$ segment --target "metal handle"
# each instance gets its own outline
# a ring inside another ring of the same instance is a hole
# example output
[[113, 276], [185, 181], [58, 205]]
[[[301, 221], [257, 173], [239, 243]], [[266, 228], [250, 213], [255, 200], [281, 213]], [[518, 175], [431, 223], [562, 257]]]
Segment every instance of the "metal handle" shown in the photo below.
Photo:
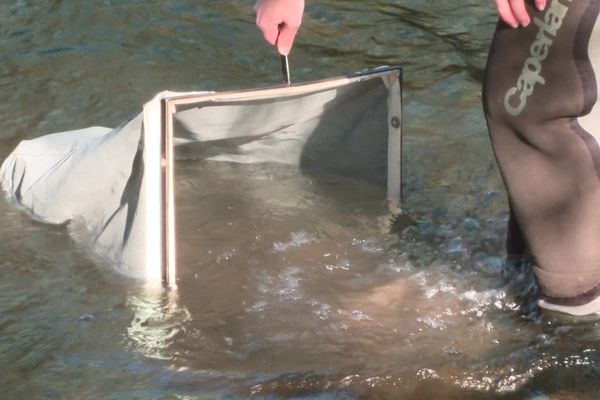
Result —
[[289, 69], [289, 63], [288, 56], [282, 55], [281, 56], [281, 65], [284, 83], [289, 86], [291, 83]]

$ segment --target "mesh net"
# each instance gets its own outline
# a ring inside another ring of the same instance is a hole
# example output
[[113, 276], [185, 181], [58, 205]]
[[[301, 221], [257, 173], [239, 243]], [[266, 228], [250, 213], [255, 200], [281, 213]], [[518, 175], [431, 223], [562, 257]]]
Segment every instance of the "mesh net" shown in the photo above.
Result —
[[401, 189], [401, 70], [394, 68], [383, 68], [350, 76], [290, 86], [233, 92], [161, 93], [144, 105], [142, 112], [118, 128], [95, 127], [53, 134], [21, 142], [0, 168], [1, 185], [8, 196], [35, 219], [48, 224], [69, 224], [74, 235], [90, 244], [93, 251], [126, 275], [152, 283], [176, 284], [174, 171], [177, 158], [243, 163], [282, 163], [296, 165], [303, 169], [367, 180], [387, 185], [389, 200], [399, 200]]

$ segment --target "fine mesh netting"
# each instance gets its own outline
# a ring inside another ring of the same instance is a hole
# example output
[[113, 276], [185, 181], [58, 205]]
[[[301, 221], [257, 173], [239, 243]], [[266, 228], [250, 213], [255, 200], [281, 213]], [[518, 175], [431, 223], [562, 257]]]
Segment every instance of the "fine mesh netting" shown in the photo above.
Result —
[[37, 220], [52, 224], [70, 224], [72, 231], [89, 243], [95, 253], [108, 261], [124, 274], [150, 282], [176, 282], [174, 220], [175, 197], [173, 187], [175, 154], [180, 158], [243, 163], [282, 163], [296, 165], [303, 169], [367, 180], [387, 185], [389, 200], [399, 200], [401, 187], [401, 70], [393, 68], [385, 68], [350, 76], [291, 86], [224, 93], [204, 92], [185, 93], [163, 92], [144, 105], [143, 111], [116, 129], [95, 127], [53, 134], [21, 142], [0, 168], [2, 186], [7, 195]]

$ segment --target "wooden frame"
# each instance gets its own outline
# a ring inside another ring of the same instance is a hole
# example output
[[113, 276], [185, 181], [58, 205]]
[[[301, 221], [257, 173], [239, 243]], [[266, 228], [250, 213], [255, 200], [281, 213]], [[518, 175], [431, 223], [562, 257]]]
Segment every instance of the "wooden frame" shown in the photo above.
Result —
[[177, 112], [196, 107], [203, 103], [229, 103], [253, 100], [263, 100], [293, 96], [328, 90], [366, 79], [391, 76], [386, 83], [391, 94], [388, 99], [388, 166], [396, 164], [397, 168], [388, 168], [388, 201], [399, 206], [401, 198], [402, 157], [401, 112], [401, 91], [402, 69], [397, 67], [384, 67], [354, 75], [288, 86], [281, 86], [259, 89], [216, 93], [211, 92], [164, 94], [161, 99], [161, 139], [160, 144], [161, 164], [161, 233], [161, 273], [163, 285], [176, 288], [177, 267], [176, 262], [175, 219], [174, 166], [174, 116]]

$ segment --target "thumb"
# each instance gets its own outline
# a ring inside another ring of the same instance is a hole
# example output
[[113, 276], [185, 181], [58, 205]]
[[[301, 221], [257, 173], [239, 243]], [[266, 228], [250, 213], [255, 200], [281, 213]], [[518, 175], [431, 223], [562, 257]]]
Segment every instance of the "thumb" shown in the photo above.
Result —
[[284, 23], [279, 30], [279, 35], [277, 41], [277, 48], [280, 54], [287, 56], [290, 52], [292, 48], [296, 35], [300, 27], [292, 27]]

